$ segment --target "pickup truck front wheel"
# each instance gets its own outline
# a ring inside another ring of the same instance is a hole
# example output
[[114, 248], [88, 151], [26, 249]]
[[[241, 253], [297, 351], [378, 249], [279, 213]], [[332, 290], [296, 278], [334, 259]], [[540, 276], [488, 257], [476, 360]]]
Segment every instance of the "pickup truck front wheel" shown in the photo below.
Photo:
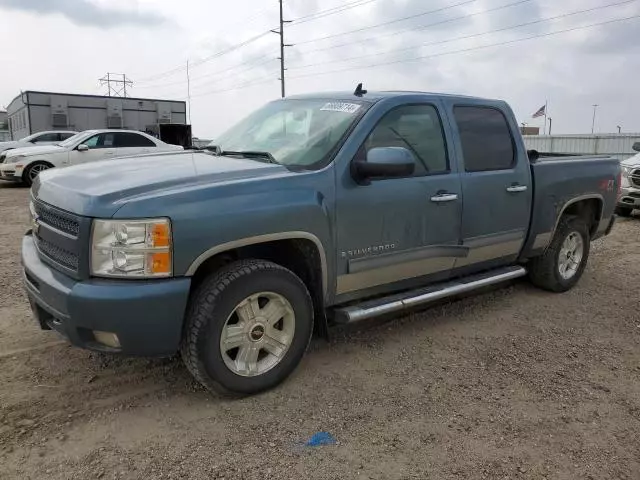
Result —
[[572, 288], [580, 279], [586, 266], [590, 248], [590, 236], [588, 227], [582, 218], [566, 216], [561, 219], [551, 242], [544, 254], [533, 259], [529, 266], [529, 277], [533, 284], [543, 289], [555, 292], [563, 292]]
[[181, 351], [186, 366], [196, 379], [208, 389], [223, 394], [249, 395], [271, 388], [283, 381], [297, 366], [304, 354], [309, 343], [313, 329], [313, 310], [311, 297], [304, 283], [291, 271], [272, 262], [257, 260], [242, 260], [230, 264], [206, 278], [192, 295], [186, 321]]

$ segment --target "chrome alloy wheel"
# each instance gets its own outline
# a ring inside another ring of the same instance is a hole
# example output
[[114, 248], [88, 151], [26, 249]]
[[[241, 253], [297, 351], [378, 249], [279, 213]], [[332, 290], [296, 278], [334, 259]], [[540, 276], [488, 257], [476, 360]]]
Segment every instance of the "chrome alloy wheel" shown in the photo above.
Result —
[[224, 324], [220, 339], [220, 351], [226, 366], [234, 373], [241, 376], [250, 377], [263, 374], [279, 364], [284, 358], [293, 340], [295, 329], [295, 315], [292, 307], [288, 300], [282, 296], [273, 292], [260, 292], [246, 298], [237, 305]]
[[558, 268], [560, 276], [565, 280], [571, 279], [577, 272], [580, 266], [584, 253], [584, 242], [582, 237], [578, 232], [572, 231], [565, 239], [560, 249], [558, 261]]
[[35, 181], [36, 177], [43, 171], [44, 171], [50, 168], [46, 165], [42, 164], [37, 164], [30, 167], [28, 174], [29, 179], [31, 182]]

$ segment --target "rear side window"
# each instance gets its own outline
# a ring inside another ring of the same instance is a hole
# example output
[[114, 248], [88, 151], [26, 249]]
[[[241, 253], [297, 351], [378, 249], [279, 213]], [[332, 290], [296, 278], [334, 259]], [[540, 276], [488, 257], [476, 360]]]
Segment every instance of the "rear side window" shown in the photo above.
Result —
[[63, 141], [69, 138], [74, 135], [76, 134], [72, 133], [59, 133], [59, 140], [62, 141]]
[[44, 142], [54, 142], [58, 141], [58, 134], [56, 133], [47, 133], [39, 136], [32, 140], [33, 143]]
[[509, 169], [513, 167], [515, 158], [513, 141], [507, 121], [502, 112], [493, 108], [469, 106], [459, 106], [454, 108], [454, 115], [460, 135], [463, 152], [465, 171], [472, 172]]
[[116, 147], [122, 148], [141, 147], [156, 147], [155, 143], [149, 139], [141, 135], [133, 133], [125, 132], [115, 133], [116, 139]]

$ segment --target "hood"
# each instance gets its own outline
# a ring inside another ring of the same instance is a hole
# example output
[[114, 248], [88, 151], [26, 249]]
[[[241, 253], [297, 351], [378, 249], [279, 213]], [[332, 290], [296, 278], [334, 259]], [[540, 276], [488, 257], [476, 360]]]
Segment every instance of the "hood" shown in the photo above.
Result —
[[7, 157], [11, 156], [24, 155], [28, 156], [32, 155], [49, 154], [67, 151], [62, 147], [55, 145], [41, 145], [39, 146], [24, 146], [20, 148], [16, 148], [8, 152], [7, 153]]
[[95, 162], [83, 165], [58, 169], [53, 169], [43, 172], [33, 186], [33, 193], [41, 200], [65, 210], [82, 215], [101, 217], [110, 217], [128, 201], [142, 197], [165, 196], [171, 193], [191, 188], [205, 187], [245, 180], [263, 179], [272, 176], [279, 176], [290, 173], [285, 167], [247, 159], [214, 156], [209, 154], [196, 152], [166, 153]]
[[635, 155], [634, 156], [622, 161], [621, 164], [624, 166], [640, 166], [640, 153]]
[[33, 144], [27, 143], [29, 142], [15, 141], [7, 141], [5, 142], [0, 142], [0, 153], [8, 149], [14, 149], [22, 147], [26, 147]]

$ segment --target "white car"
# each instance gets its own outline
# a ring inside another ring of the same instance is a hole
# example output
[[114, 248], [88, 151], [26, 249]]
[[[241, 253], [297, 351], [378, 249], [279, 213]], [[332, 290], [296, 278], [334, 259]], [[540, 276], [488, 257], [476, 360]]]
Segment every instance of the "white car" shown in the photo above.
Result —
[[4, 161], [0, 165], [0, 179], [12, 181], [23, 182], [30, 186], [40, 172], [49, 168], [70, 166], [82, 164], [89, 162], [148, 153], [183, 150], [182, 146], [167, 144], [147, 134], [137, 131], [104, 129], [106, 130], [88, 130], [80, 133], [56, 145], [46, 146], [38, 146], [16, 149], [6, 152]]
[[69, 138], [79, 133], [75, 131], [42, 131], [44, 132], [39, 132], [15, 141], [10, 141], [0, 142], [0, 153], [8, 150], [25, 147], [29, 147], [37, 145], [43, 145], [56, 144]]

